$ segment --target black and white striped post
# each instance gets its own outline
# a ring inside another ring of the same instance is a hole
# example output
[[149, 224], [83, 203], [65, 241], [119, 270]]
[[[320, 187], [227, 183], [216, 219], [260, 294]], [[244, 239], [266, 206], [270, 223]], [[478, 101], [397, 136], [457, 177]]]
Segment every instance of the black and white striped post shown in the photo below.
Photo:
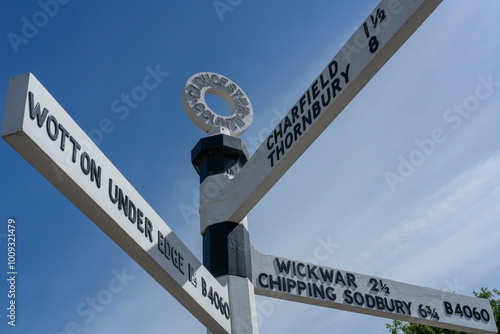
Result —
[[[248, 153], [242, 140], [236, 137], [245, 131], [251, 123], [253, 116], [252, 107], [247, 96], [234, 82], [219, 74], [204, 72], [192, 76], [185, 85], [182, 96], [184, 108], [189, 116], [200, 128], [208, 133], [208, 137], [200, 139], [191, 152], [192, 163], [200, 177], [200, 203], [210, 203], [212, 198], [217, 198], [221, 190], [241, 169], [248, 159]], [[203, 264], [220, 283], [228, 286], [231, 327], [231, 333], [258, 333], [254, 291], [252, 276], [251, 247], [246, 216], [240, 221], [217, 220], [217, 214], [208, 222], [201, 219], [201, 232], [203, 236]], [[231, 116], [226, 117], [215, 114], [205, 102], [205, 94], [214, 94], [224, 99], [231, 107]]]

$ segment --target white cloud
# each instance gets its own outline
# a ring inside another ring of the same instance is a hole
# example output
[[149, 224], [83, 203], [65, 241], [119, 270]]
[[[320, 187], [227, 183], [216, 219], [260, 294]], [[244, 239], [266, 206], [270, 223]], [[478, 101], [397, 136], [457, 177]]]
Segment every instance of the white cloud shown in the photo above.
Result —
[[[459, 268], [463, 268], [473, 262], [482, 261], [497, 248], [500, 237], [497, 218], [500, 214], [500, 208], [498, 204], [500, 200], [500, 152], [457, 177], [451, 182], [444, 186], [422, 202], [411, 216], [370, 244], [367, 250], [362, 254], [363, 262], [368, 262], [374, 265], [385, 263], [387, 272], [398, 272], [399, 278], [406, 277], [413, 280], [417, 277], [438, 271], [445, 277]], [[402, 258], [406, 261], [403, 269], [400, 261], [397, 269], [386, 264]]]

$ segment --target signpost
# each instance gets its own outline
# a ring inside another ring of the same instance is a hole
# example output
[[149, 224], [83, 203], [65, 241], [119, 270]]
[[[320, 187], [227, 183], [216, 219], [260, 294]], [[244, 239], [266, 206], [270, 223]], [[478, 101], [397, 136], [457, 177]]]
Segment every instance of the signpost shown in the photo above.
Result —
[[[244, 132], [252, 122], [253, 112], [249, 99], [236, 84], [224, 76], [210, 72], [199, 73], [190, 78], [183, 89], [182, 103], [190, 118], [210, 136], [201, 140], [192, 152], [193, 163], [200, 175], [200, 211], [205, 267], [198, 260], [31, 73], [11, 79], [2, 128], [2, 137], [184, 306], [212, 333], [257, 333], [254, 293], [266, 296], [371, 315], [481, 334], [497, 332], [493, 313], [488, 301], [370, 276], [260, 253], [250, 243], [246, 215], [305, 151], [343, 109], [437, 7], [442, 0], [382, 0], [286, 115], [249, 160], [243, 143], [235, 137]], [[219, 116], [205, 104], [204, 94], [216, 94], [230, 104], [231, 116]]]
[[5, 112], [2, 127], [2, 136], [8, 143], [105, 233], [126, 252], [160, 284], [213, 333], [231, 333], [230, 322], [231, 313], [227, 287], [221, 285], [172, 231], [169, 227], [149, 205], [32, 74], [28, 73], [10, 80]]

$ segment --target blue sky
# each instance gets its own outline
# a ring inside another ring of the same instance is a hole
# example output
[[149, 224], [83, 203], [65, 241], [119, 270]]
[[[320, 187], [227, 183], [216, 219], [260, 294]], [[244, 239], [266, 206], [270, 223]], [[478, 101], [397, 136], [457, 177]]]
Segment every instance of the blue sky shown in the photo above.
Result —
[[[252, 244], [262, 252], [352, 271], [469, 295], [484, 286], [500, 288], [500, 261], [497, 256], [500, 239], [500, 167], [499, 134], [500, 114], [500, 34], [496, 26], [499, 1], [446, 0], [441, 5], [248, 215]], [[0, 100], [5, 101], [9, 78], [31, 71], [78, 124], [89, 133], [99, 147], [198, 258], [202, 258], [197, 208], [199, 179], [190, 161], [190, 151], [204, 134], [189, 120], [182, 108], [180, 92], [188, 77], [207, 70], [225, 75], [242, 87], [254, 106], [254, 122], [242, 137], [251, 154], [379, 2], [375, 0], [299, 2], [223, 1], [232, 9], [219, 14], [211, 1], [130, 1], [120, 4], [98, 1], [70, 1], [48, 9], [52, 15], [39, 14], [47, 2], [27, 1], [3, 1], [0, 7]], [[0, 141], [1, 208], [0, 252], [6, 277], [6, 238], [8, 218], [17, 220], [18, 310], [17, 327], [8, 326], [2, 310], [0, 333], [66, 333], [78, 328], [83, 333], [205, 333], [204, 327], [4, 141]], [[384, 333], [387, 320], [347, 312], [257, 297], [260, 333], [299, 333], [321, 331], [327, 333]], [[121, 113], [113, 109], [125, 94], [129, 94], [152, 69], [161, 72], [156, 87]], [[110, 297], [92, 313], [89, 303], [100, 294]], [[7, 305], [7, 281], [0, 280], [0, 305]], [[98, 131], [103, 118], [112, 122], [112, 131]], [[25, 36], [22, 43], [11, 43], [9, 33]], [[397, 182], [388, 182], [387, 175], [397, 175], [402, 170]], [[22, 27], [37, 20], [36, 30]], [[402, 160], [416, 162], [404, 170]]]

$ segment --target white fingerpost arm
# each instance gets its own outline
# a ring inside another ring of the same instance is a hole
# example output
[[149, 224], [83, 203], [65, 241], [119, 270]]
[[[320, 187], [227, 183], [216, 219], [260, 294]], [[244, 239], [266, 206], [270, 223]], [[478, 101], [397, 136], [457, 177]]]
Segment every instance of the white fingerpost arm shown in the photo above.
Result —
[[283, 175], [391, 57], [408, 39], [442, 1], [438, 0], [409, 0], [403, 1], [383, 0], [377, 6], [296, 103], [236, 176], [226, 185], [202, 185], [203, 189], [220, 187], [217, 197], [202, 197], [200, 211], [202, 221], [209, 225], [214, 221], [240, 221], [261, 199]]

